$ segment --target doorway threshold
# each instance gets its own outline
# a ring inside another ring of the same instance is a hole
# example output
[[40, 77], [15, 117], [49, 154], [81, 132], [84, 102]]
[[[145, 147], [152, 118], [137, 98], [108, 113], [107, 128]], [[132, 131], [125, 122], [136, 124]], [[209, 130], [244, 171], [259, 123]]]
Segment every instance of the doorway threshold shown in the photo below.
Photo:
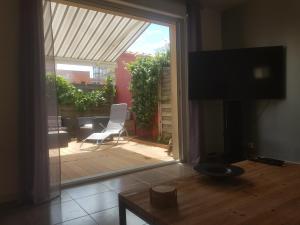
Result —
[[110, 172], [101, 173], [89, 176], [87, 176], [79, 178], [61, 181], [61, 187], [64, 188], [77, 185], [91, 182], [96, 181], [107, 179], [119, 176], [141, 171], [146, 170], [152, 169], [169, 165], [174, 164], [180, 163], [180, 160], [171, 160], [173, 161], [164, 162], [152, 165], [148, 165], [134, 168], [126, 169]]

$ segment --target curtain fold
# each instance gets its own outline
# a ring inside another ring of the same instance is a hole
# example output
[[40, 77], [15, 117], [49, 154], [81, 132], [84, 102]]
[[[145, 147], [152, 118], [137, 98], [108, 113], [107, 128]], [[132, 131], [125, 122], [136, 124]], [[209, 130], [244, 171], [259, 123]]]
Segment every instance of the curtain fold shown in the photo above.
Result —
[[[53, 188], [53, 173], [51, 151], [49, 148], [48, 121], [49, 114], [57, 117], [56, 91], [54, 84], [49, 84], [46, 80], [47, 69], [55, 71], [55, 66], [53, 58], [49, 61], [45, 55], [45, 44], [49, 45], [53, 47], [53, 39], [45, 41], [44, 34], [44, 15], [52, 15], [46, 12], [51, 10], [50, 5], [48, 1], [36, 0], [20, 0], [21, 19], [20, 24], [21, 34], [20, 53], [20, 68], [19, 99], [20, 103], [19, 122], [19, 152], [21, 197], [24, 202], [31, 203], [40, 203], [46, 201], [59, 193], [58, 188]], [[57, 156], [59, 161], [59, 148]]]
[[[200, 102], [196, 100], [190, 100], [189, 103], [189, 145], [189, 163], [194, 164], [201, 160], [201, 156], [204, 150], [203, 135], [203, 126], [202, 117], [203, 119], [202, 113], [203, 113]], [[201, 50], [202, 46], [201, 33], [201, 25], [200, 8], [199, 2], [191, 0], [187, 2], [188, 27], [188, 52], [191, 52]]]

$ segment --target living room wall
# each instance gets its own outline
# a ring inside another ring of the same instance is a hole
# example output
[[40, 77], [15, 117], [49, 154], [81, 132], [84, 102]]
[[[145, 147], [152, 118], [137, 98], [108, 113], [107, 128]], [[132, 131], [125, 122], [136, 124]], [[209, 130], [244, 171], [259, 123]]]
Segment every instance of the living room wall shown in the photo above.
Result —
[[[223, 122], [223, 105], [221, 100], [208, 100], [204, 101], [201, 101], [201, 106], [203, 110], [203, 121], [202, 119], [203, 127], [203, 144], [204, 142], [203, 149], [201, 151], [205, 153], [200, 156], [207, 158], [210, 156], [222, 155], [224, 151]], [[202, 8], [200, 12], [201, 14], [201, 30], [202, 50], [222, 50], [222, 45], [221, 12], [214, 9], [206, 8]]]
[[284, 160], [296, 162], [300, 162], [300, 140], [299, 136], [300, 132], [300, 90], [299, 86], [300, 82], [300, 16], [299, 12], [300, 6], [300, 2], [296, 0], [275, 1], [271, 0], [251, 0], [244, 4], [224, 12], [222, 18], [222, 26], [223, 48], [258, 47], [280, 45], [286, 46], [287, 51], [286, 58], [287, 62], [286, 75], [286, 98], [283, 100], [262, 100], [256, 102], [256, 115], [252, 125], [257, 124], [255, 128], [256, 144], [259, 155]]
[[0, 63], [2, 80], [0, 89], [1, 103], [0, 117], [1, 119], [1, 128], [0, 132], [1, 142], [0, 171], [0, 177], [1, 181], [0, 190], [0, 204], [17, 198], [18, 188], [18, 157], [17, 150], [18, 140], [17, 142], [18, 131], [17, 127], [18, 123], [18, 92], [17, 88], [18, 84], [18, 18], [18, 0], [12, 0], [8, 1], [3, 1], [0, 8], [0, 26], [2, 30], [0, 37]]

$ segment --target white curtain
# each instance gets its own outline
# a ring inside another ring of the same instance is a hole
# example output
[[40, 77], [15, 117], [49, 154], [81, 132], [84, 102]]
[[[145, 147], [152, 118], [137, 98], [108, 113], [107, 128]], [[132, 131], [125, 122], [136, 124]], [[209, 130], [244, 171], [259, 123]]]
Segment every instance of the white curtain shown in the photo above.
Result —
[[[203, 137], [202, 108], [199, 100], [189, 100], [189, 119], [190, 117], [189, 130], [190, 135], [189, 138], [189, 163], [195, 164], [199, 161], [204, 153], [203, 142], [204, 138]], [[201, 50], [201, 28], [200, 7], [199, 2], [191, 0], [187, 2], [188, 26], [188, 51], [191, 52]]]
[[[53, 54], [53, 41], [51, 25], [51, 8], [49, 0], [20, 0], [21, 10], [21, 19], [20, 23], [21, 31], [21, 41], [20, 46], [21, 50], [20, 59], [20, 81], [19, 85], [20, 93], [20, 112], [19, 116], [20, 128], [20, 171], [22, 194], [23, 201], [30, 203], [40, 203], [48, 200], [60, 194], [60, 159], [59, 148], [49, 148], [54, 145], [50, 141], [48, 131], [48, 125], [49, 117], [57, 121], [57, 112], [56, 89], [55, 82], [50, 82], [45, 78], [48, 73], [55, 73], [55, 66]], [[58, 143], [58, 129], [57, 134], [50, 140]]]

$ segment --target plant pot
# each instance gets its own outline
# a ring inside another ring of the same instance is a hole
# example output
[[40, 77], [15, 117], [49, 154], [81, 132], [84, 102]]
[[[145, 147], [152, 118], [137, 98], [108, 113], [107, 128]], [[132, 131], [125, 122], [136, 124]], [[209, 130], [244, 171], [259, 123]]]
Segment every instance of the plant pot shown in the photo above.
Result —
[[[139, 137], [147, 139], [157, 140], [159, 134], [158, 127], [158, 115], [157, 113], [153, 119], [152, 126], [148, 128], [141, 128], [137, 127], [136, 130], [136, 135]], [[136, 119], [134, 115], [134, 120]]]

